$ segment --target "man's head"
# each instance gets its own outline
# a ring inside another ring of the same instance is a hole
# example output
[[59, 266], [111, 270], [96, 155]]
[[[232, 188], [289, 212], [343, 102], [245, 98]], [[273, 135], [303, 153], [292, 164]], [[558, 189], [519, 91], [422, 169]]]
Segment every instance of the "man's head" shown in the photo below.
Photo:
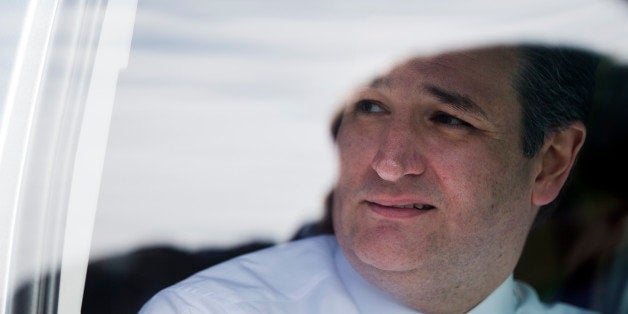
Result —
[[[535, 104], [538, 109], [525, 107], [542, 98], [525, 98], [540, 84], [528, 75], [535, 57], [524, 48], [496, 47], [448, 53], [426, 58], [415, 58], [399, 65], [356, 92], [346, 104], [333, 127], [340, 158], [340, 171], [333, 199], [333, 220], [336, 236], [348, 260], [364, 277], [419, 309], [433, 312], [448, 306], [450, 310], [467, 310], [481, 300], [510, 274], [518, 259], [527, 235], [540, 207], [549, 203], [556, 197], [565, 181], [586, 134], [581, 115], [562, 119], [564, 108], [556, 111], [559, 123], [542, 123], [542, 141], [524, 139], [526, 135], [538, 136], [538, 130], [530, 130], [529, 119], [538, 119], [553, 103]], [[532, 71], [544, 78], [552, 74], [542, 66]], [[463, 290], [474, 292], [456, 296], [458, 302], [443, 304]], [[549, 95], [560, 94], [562, 87], [551, 87]]]

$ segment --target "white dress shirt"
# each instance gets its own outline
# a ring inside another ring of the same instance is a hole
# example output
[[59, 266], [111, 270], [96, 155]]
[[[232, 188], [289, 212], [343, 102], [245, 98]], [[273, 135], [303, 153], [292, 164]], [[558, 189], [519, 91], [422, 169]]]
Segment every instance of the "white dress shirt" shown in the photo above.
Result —
[[[414, 313], [419, 312], [402, 304], [365, 280], [352, 268], [343, 255], [334, 236], [319, 236], [281, 245], [242, 256], [202, 271], [181, 282], [162, 291], [155, 296], [141, 309], [140, 313], [339, 313], [345, 314], [356, 313], [391, 314]], [[565, 304], [554, 304], [550, 306], [542, 303], [535, 292], [530, 286], [516, 281], [510, 276], [484, 300], [469, 312], [473, 314], [486, 313], [518, 313], [593, 313]]]

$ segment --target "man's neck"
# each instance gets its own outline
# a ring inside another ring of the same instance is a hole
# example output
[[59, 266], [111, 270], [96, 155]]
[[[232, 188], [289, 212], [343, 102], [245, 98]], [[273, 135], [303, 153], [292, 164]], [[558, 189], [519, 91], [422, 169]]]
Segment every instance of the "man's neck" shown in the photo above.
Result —
[[[464, 276], [456, 276], [452, 277], [443, 272], [420, 273], [418, 270], [401, 272], [397, 271], [383, 271], [363, 263], [356, 257], [345, 255], [348, 261], [357, 273], [373, 285], [386, 292], [404, 304], [423, 313], [465, 313], [471, 310], [485, 299], [508, 278], [510, 272], [503, 273], [497, 272], [486, 274], [477, 278], [468, 278]], [[425, 269], [435, 269], [427, 267]], [[445, 275], [439, 277], [439, 274]]]

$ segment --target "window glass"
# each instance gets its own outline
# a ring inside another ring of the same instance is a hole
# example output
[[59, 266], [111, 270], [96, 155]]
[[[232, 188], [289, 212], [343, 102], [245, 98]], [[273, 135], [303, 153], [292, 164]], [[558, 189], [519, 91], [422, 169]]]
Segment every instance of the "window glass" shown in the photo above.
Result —
[[328, 127], [333, 111], [349, 90], [400, 57], [453, 47], [504, 41], [528, 40], [583, 45], [615, 55], [628, 51], [628, 42], [622, 29], [626, 29], [626, 13], [616, 1], [535, 1], [524, 6], [486, 1], [471, 1], [454, 5], [448, 1], [433, 3], [407, 1], [351, 3], [274, 1], [270, 4], [251, 1], [139, 1], [128, 68], [120, 76], [112, 121], [92, 248], [94, 258], [151, 244], [170, 244], [190, 249], [231, 245], [253, 239], [285, 241], [304, 223], [322, 215], [322, 199], [333, 184], [335, 163]]
[[[525, 41], [576, 46], [599, 51], [621, 62], [628, 62], [628, 9], [625, 2], [608, 0], [540, 0], [497, 3], [491, 0], [451, 1], [285, 1], [139, 1], [128, 64], [118, 79], [92, 239], [83, 306], [84, 312], [133, 312], [159, 290], [211, 264], [245, 252], [292, 239], [307, 224], [319, 220], [324, 214], [324, 198], [333, 186], [336, 172], [335, 153], [329, 130], [334, 112], [352, 89], [405, 57], [464, 47]], [[5, 99], [26, 3], [19, 1], [0, 1], [0, 98]]]

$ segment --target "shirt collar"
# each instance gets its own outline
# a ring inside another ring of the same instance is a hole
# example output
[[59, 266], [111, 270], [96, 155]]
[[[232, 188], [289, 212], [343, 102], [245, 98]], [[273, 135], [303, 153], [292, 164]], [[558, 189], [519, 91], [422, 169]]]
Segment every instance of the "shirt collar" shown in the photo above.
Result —
[[516, 308], [517, 300], [515, 296], [514, 289], [515, 287], [512, 274], [485, 299], [470, 311], [466, 314], [496, 313], [514, 313]]

